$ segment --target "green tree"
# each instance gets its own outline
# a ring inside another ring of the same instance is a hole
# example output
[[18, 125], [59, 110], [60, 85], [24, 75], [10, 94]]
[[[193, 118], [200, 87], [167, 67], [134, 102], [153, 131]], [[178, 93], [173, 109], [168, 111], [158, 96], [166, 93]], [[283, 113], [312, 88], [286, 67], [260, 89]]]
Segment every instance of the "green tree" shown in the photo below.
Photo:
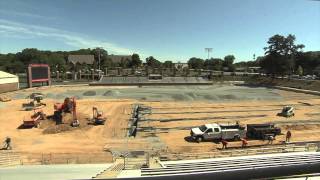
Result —
[[173, 68], [174, 66], [173, 62], [171, 61], [166, 61], [163, 63], [163, 67], [166, 68]]
[[199, 58], [193, 57], [191, 58], [190, 58], [188, 62], [188, 66], [192, 69], [203, 69], [204, 65], [204, 60]]
[[89, 49], [82, 49], [77, 52], [78, 53], [80, 53], [82, 55], [86, 55], [90, 54], [94, 55], [95, 62], [94, 63], [93, 68], [97, 68], [98, 70], [99, 64], [99, 57], [100, 59], [100, 68], [102, 69], [106, 67], [107, 62], [106, 62], [108, 54], [108, 53], [105, 49], [97, 47], [98, 48], [91, 49], [93, 50]]
[[222, 70], [223, 62], [225, 62], [221, 59], [217, 58], [210, 58], [212, 59], [208, 59], [204, 61], [204, 68], [208, 70], [214, 70], [218, 71]]
[[138, 54], [133, 54], [132, 57], [132, 61], [131, 59], [130, 66], [133, 67], [137, 67], [141, 66], [142, 62], [140, 59], [140, 58]]
[[146, 57], [146, 62], [147, 66], [154, 68], [160, 68], [161, 66], [161, 62], [157, 60], [152, 56], [151, 56], [147, 58]]
[[235, 69], [234, 65], [233, 65], [235, 58], [233, 55], [228, 55], [224, 57], [223, 67], [226, 67], [224, 68], [229, 70], [227, 71], [234, 71]]
[[320, 51], [315, 51], [317, 52], [310, 52], [302, 53], [298, 53], [296, 57], [296, 67], [298, 68], [300, 65], [303, 68], [304, 74], [313, 74], [315, 70], [316, 67], [320, 65]]
[[41, 55], [40, 51], [34, 48], [27, 48], [23, 50], [22, 51], [22, 52], [17, 53], [17, 59], [23, 63], [23, 64], [27, 66], [28, 64], [33, 63], [40, 63], [38, 62], [42, 60], [41, 59], [40, 55]]
[[261, 61], [261, 66], [268, 74], [277, 75], [291, 74], [293, 72], [295, 65], [295, 58], [301, 49], [302, 50], [305, 46], [301, 44], [295, 45], [295, 41], [296, 39], [294, 35], [289, 34], [287, 37], [280, 35], [277, 34], [269, 38], [268, 42], [268, 46], [264, 48], [266, 57]]

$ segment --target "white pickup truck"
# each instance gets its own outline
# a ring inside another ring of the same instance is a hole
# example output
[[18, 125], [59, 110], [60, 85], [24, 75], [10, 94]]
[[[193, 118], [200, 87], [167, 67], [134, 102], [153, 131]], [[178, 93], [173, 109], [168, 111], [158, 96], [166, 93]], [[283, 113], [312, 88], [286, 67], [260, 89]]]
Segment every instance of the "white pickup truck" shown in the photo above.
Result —
[[246, 132], [245, 127], [241, 126], [238, 124], [231, 125], [227, 125], [212, 123], [214, 124], [206, 124], [196, 128], [192, 128], [190, 133], [191, 137], [197, 141], [197, 142], [206, 141], [223, 140], [221, 139], [228, 140], [239, 140], [242, 138], [246, 137]]

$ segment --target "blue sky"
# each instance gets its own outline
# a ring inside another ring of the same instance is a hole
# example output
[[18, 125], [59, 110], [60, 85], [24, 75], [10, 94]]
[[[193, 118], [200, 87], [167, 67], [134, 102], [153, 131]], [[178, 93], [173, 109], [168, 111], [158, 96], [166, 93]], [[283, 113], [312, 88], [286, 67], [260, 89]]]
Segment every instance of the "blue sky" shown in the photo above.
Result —
[[253, 54], [263, 55], [263, 50], [269, 37], [275, 34], [287, 35], [291, 33], [297, 36], [297, 43], [305, 44], [305, 51], [320, 50], [320, 1], [296, 0], [222, 0], [218, 1], [214, 0], [53, 0], [0, 0], [0, 52], [4, 53], [20, 51], [25, 48], [37, 48], [43, 50], [73, 50], [84, 48], [104, 47], [111, 54], [127, 54], [138, 53], [144, 58], [151, 55], [162, 61], [169, 60], [185, 62], [191, 57], [207, 58], [204, 47], [214, 48], [211, 57], [222, 58], [226, 55], [231, 54], [235, 55], [237, 61], [252, 60]]

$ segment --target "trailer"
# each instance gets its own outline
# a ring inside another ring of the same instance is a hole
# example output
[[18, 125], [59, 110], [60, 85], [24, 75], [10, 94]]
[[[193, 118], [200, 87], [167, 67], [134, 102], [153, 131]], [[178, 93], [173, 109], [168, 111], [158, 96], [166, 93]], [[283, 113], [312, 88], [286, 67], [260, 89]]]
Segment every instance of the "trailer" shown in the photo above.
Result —
[[41, 124], [41, 120], [45, 120], [46, 119], [46, 115], [44, 114], [42, 110], [34, 110], [34, 114], [32, 115], [30, 119], [24, 119], [23, 122], [23, 127], [26, 128], [30, 128], [34, 127], [38, 128], [40, 125]]
[[274, 137], [280, 134], [281, 134], [281, 128], [277, 127], [276, 128], [274, 124], [270, 124], [266, 123], [268, 124], [247, 124], [247, 136], [248, 138], [257, 139], [267, 139], [270, 135]]

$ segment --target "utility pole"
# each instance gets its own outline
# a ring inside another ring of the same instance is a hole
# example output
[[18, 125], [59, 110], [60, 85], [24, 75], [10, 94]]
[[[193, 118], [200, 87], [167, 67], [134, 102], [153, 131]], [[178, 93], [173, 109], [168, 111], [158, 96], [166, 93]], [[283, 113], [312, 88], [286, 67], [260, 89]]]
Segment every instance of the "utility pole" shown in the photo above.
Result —
[[101, 69], [100, 63], [101, 65], [101, 61], [100, 58], [101, 60], [100, 55], [101, 55], [100, 52], [100, 48], [98, 48], [98, 64], [99, 74]]
[[210, 55], [211, 51], [212, 53], [212, 48], [205, 48], [205, 50], [208, 54], [208, 61], [210, 57]]

